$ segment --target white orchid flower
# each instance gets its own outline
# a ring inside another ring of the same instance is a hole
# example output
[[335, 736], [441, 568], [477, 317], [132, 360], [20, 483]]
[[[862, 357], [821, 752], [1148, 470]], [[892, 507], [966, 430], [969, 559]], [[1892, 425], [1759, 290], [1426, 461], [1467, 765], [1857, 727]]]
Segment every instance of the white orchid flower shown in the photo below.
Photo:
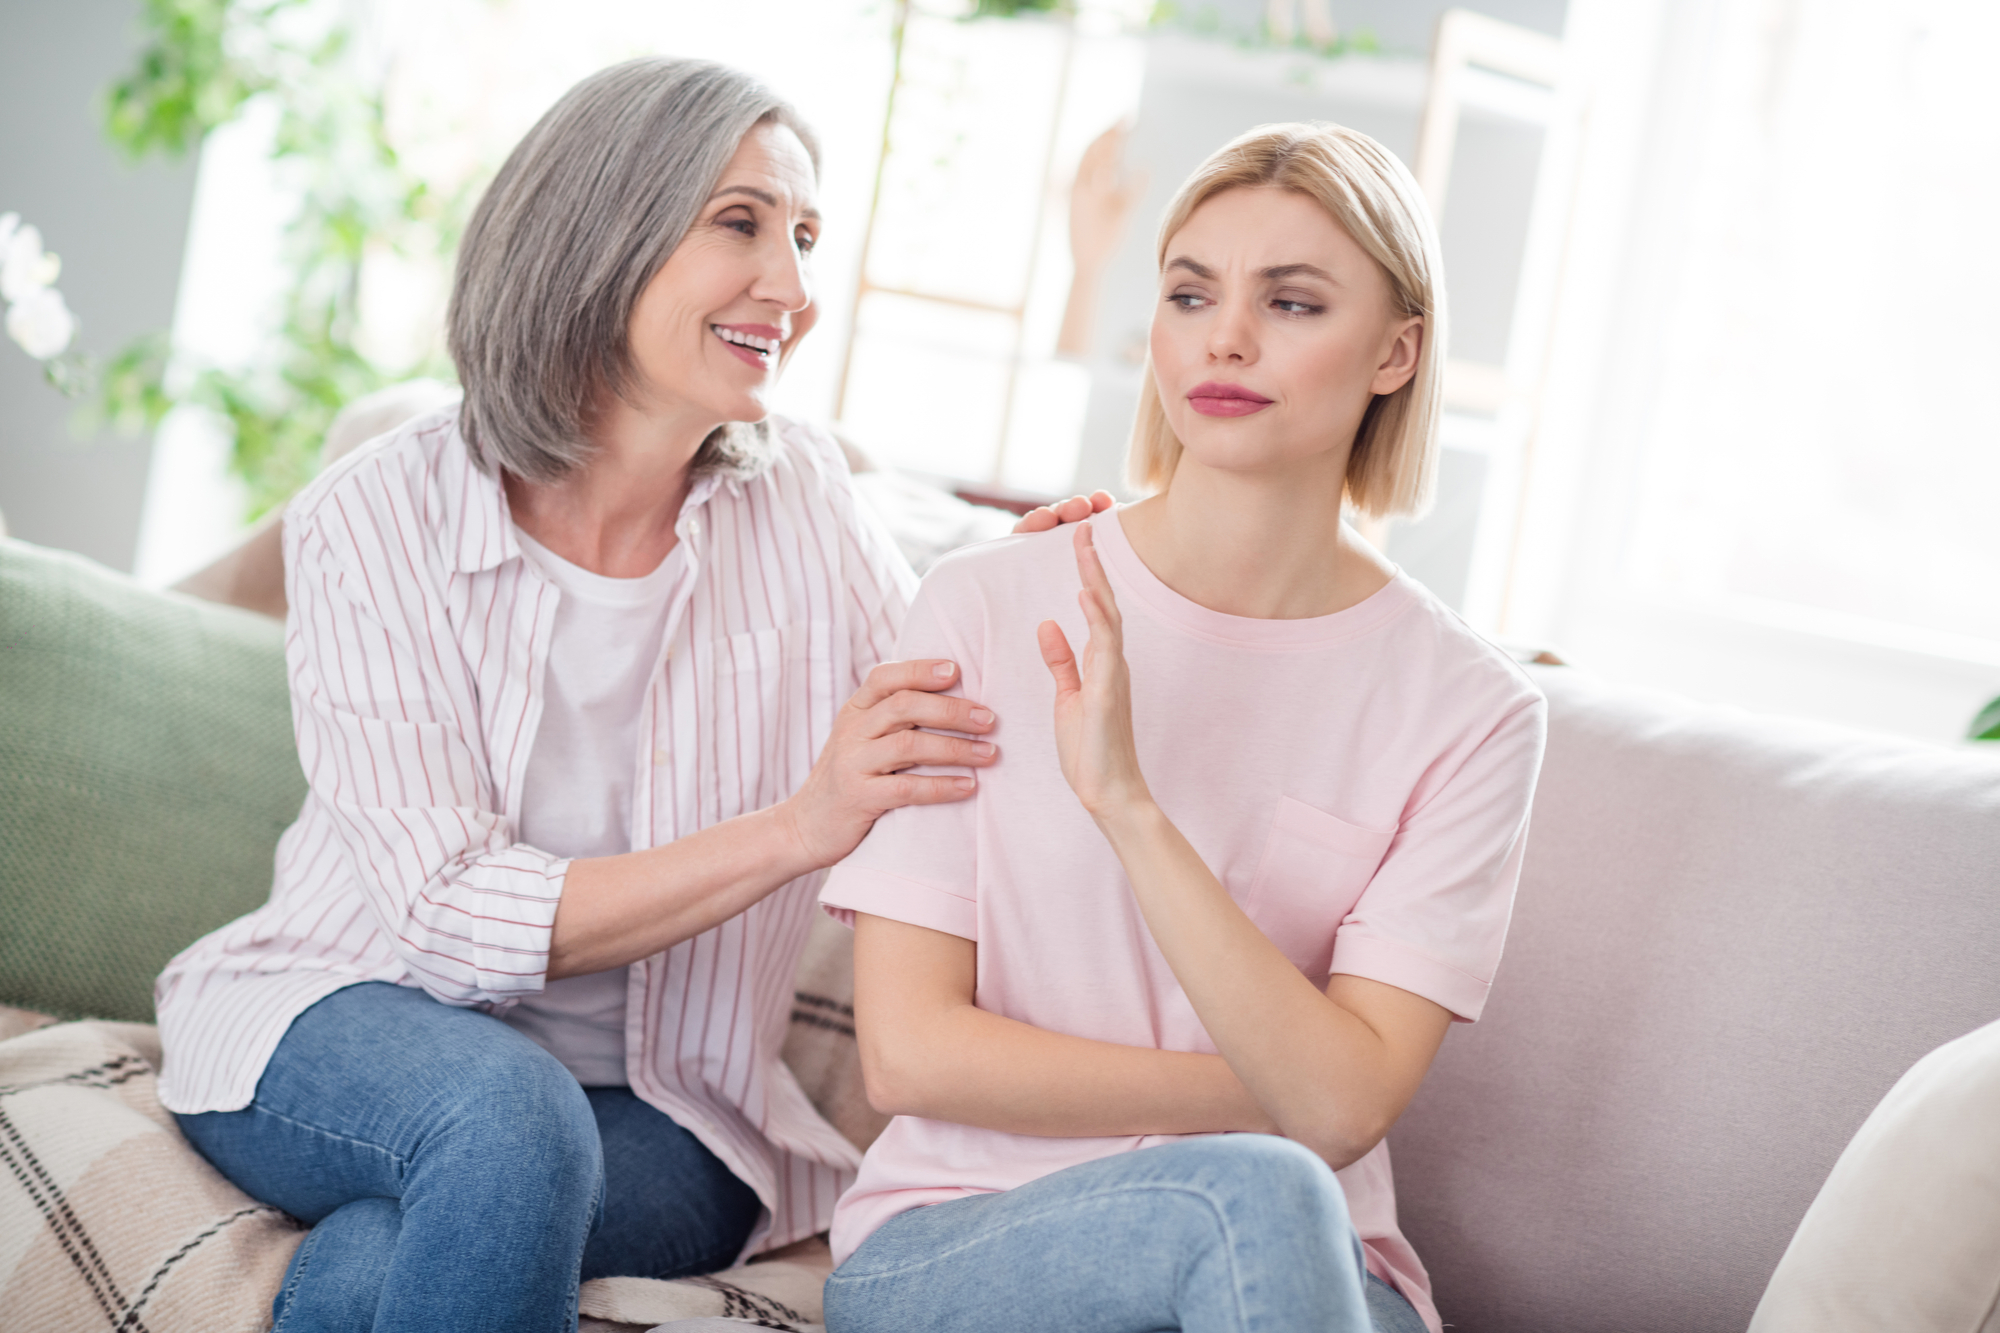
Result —
[[6, 317], [6, 331], [31, 357], [44, 362], [67, 349], [76, 329], [76, 321], [59, 291], [47, 286], [38, 286], [11, 304]]
[[4, 254], [0, 254], [0, 296], [10, 303], [21, 302], [34, 292], [52, 285], [60, 273], [60, 257], [44, 251], [39, 229], [32, 225], [18, 225], [18, 216], [9, 214], [16, 224], [5, 238]]
[[0, 257], [4, 257], [9, 249], [11, 240], [20, 225], [20, 216], [17, 211], [0, 214]]

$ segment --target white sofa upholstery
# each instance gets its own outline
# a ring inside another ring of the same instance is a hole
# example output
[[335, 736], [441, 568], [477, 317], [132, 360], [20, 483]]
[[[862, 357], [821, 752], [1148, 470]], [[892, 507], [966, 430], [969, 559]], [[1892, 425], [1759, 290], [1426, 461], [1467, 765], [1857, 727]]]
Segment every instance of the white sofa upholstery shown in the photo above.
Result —
[[1605, 683], [1569, 668], [1534, 668], [1550, 702], [1550, 740], [1513, 927], [1485, 1019], [1450, 1034], [1427, 1083], [1391, 1137], [1403, 1225], [1430, 1268], [1443, 1318], [1460, 1333], [1742, 1333], [1792, 1234], [1844, 1146], [1898, 1077], [1929, 1050], [2000, 1017], [2000, 752], [1951, 751], [1716, 709]]

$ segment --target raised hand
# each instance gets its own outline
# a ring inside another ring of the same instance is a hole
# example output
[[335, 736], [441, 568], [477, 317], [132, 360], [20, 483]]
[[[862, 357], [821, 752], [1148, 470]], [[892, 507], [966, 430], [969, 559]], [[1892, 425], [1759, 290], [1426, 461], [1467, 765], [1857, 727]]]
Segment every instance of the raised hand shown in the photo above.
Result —
[[1078, 597], [1090, 630], [1081, 665], [1059, 625], [1051, 619], [1038, 626], [1037, 637], [1043, 658], [1055, 682], [1054, 726], [1060, 764], [1064, 777], [1087, 811], [1098, 819], [1152, 800], [1138, 762], [1132, 720], [1129, 669], [1123, 653], [1122, 618], [1094, 543], [1091, 525], [1078, 523], [1074, 543], [1082, 588]]

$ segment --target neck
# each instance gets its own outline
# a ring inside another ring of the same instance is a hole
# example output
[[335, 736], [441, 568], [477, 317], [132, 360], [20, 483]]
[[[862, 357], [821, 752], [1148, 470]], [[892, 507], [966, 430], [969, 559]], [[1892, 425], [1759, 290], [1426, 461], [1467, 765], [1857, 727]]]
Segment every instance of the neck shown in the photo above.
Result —
[[593, 452], [583, 467], [552, 483], [533, 483], [508, 475], [506, 485], [513, 521], [539, 543], [567, 561], [607, 577], [641, 577], [659, 566], [679, 540], [674, 528], [691, 486], [690, 464], [716, 422], [650, 414], [615, 397], [595, 415], [590, 431]]
[[1121, 523], [1134, 550], [1155, 576], [1177, 593], [1208, 609], [1252, 619], [1300, 619], [1333, 614], [1359, 603], [1389, 583], [1394, 568], [1339, 519], [1346, 458], [1320, 458], [1300, 467], [1253, 473], [1206, 468], [1184, 452], [1167, 491], [1121, 512]]

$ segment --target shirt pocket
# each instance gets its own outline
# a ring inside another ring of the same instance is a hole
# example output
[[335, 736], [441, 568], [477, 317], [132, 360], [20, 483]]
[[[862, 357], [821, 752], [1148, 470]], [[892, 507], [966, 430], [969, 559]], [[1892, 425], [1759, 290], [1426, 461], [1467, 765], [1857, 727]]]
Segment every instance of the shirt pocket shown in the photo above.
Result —
[[712, 696], [708, 710], [711, 732], [703, 759], [712, 769], [715, 793], [723, 818], [764, 808], [787, 797], [804, 781], [839, 703], [831, 641], [832, 627], [824, 622], [800, 621], [715, 638], [710, 644]]
[[1328, 975], [1337, 931], [1365, 889], [1394, 839], [1394, 832], [1365, 829], [1289, 797], [1280, 797], [1263, 853], [1244, 904], [1245, 912], [1303, 974], [1323, 986]]

